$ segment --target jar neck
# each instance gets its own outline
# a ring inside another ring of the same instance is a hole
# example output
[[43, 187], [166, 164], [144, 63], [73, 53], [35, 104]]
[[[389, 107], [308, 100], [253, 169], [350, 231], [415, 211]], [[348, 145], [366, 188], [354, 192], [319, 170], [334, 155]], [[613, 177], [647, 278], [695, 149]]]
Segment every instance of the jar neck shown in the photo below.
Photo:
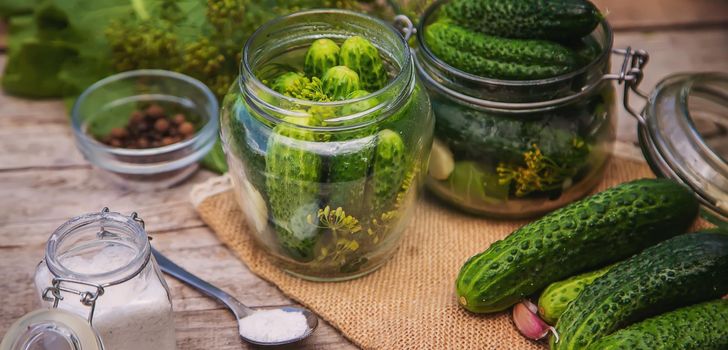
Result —
[[613, 31], [605, 19], [591, 34], [591, 38], [600, 46], [601, 52], [588, 64], [574, 71], [551, 78], [532, 80], [504, 80], [481, 77], [460, 70], [439, 59], [429, 48], [425, 40], [425, 28], [438, 19], [441, 6], [448, 0], [440, 0], [430, 6], [420, 19], [417, 31], [417, 48], [415, 58], [416, 67], [418, 72], [428, 86], [440, 93], [456, 100], [461, 100], [481, 108], [501, 110], [537, 110], [562, 105], [600, 88], [604, 82], [604, 76], [608, 74], [613, 41]]
[[140, 222], [133, 216], [127, 216], [114, 212], [104, 211], [86, 214], [72, 218], [54, 231], [46, 245], [45, 261], [49, 270], [54, 277], [82, 281], [107, 286], [121, 283], [131, 279], [140, 273], [147, 265], [151, 256], [151, 249], [146, 232]]
[[[327, 130], [360, 128], [380, 121], [394, 114], [408, 99], [415, 87], [415, 70], [410, 50], [401, 35], [391, 26], [371, 16], [343, 10], [313, 10], [282, 17], [269, 22], [254, 33], [247, 42], [243, 50], [239, 81], [238, 87], [248, 107], [253, 113], [274, 125], [284, 121], [313, 129]], [[362, 97], [342, 101], [324, 102], [316, 102], [289, 97], [274, 91], [264, 84], [258, 76], [259, 72], [274, 60], [297, 50], [305, 50], [315, 39], [326, 38], [339, 42], [356, 35], [365, 37], [376, 47], [392, 74], [391, 78], [385, 87]], [[313, 126], [295, 120], [303, 120], [311, 117], [319, 118], [325, 122]]]

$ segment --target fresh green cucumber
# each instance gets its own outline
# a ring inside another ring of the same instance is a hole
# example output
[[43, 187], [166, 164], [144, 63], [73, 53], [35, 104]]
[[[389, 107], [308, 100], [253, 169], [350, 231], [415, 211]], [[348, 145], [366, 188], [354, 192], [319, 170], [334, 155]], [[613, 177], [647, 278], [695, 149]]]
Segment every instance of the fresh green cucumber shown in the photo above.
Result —
[[492, 35], [513, 38], [534, 38], [560, 40], [575, 39], [588, 35], [594, 30], [603, 17], [598, 10], [591, 2], [583, 0], [454, 0], [444, 5], [443, 10], [445, 16], [470, 29]]
[[330, 39], [323, 38], [314, 41], [307, 51], [304, 61], [304, 71], [308, 77], [322, 77], [327, 70], [338, 65], [340, 48], [334, 41]]
[[457, 294], [461, 305], [468, 310], [479, 313], [495, 312], [503, 310], [554, 282], [628, 257], [649, 246], [683, 232], [691, 225], [697, 214], [698, 204], [693, 193], [681, 185], [665, 179], [643, 179], [622, 184], [557, 210], [516, 230], [503, 240], [495, 242], [485, 251], [470, 258], [461, 269], [456, 282]]
[[684, 306], [719, 298], [728, 292], [728, 235], [715, 233], [697, 233], [680, 235], [649, 248], [629, 259], [618, 264], [604, 275], [585, 288], [561, 316], [555, 327], [560, 339], [557, 343], [552, 340], [552, 349], [559, 350], [585, 349], [596, 341], [626, 326], [652, 316]]
[[452, 66], [463, 71], [480, 76], [499, 79], [528, 80], [557, 76], [568, 72], [576, 68], [576, 57], [573, 52], [557, 43], [541, 40], [509, 39], [472, 32], [453, 23], [438, 21], [428, 26], [425, 30], [425, 43], [435, 56]]
[[543, 114], [534, 119], [529, 115], [516, 117], [512, 117], [483, 112], [437, 100], [433, 105], [437, 121], [435, 125], [435, 135], [446, 144], [454, 154], [471, 159], [496, 159], [503, 162], [522, 163], [523, 154], [536, 144], [543, 153], [561, 167], [576, 168], [583, 163], [589, 154], [589, 147], [577, 147], [587, 141], [581, 135], [580, 128], [586, 127], [577, 114], [585, 111], [573, 111], [575, 119], [560, 114]]
[[403, 140], [397, 132], [388, 129], [384, 129], [378, 133], [374, 161], [370, 192], [372, 196], [371, 205], [372, 213], [378, 216], [392, 209], [396, 202], [396, 198], [401, 188], [406, 175], [407, 163], [405, 147]]
[[613, 265], [611, 265], [601, 269], [584, 273], [576, 276], [571, 277], [565, 280], [553, 283], [544, 290], [538, 300], [538, 308], [539, 314], [545, 322], [554, 325], [560, 316], [566, 309], [578, 296], [583, 290], [585, 286], [589, 284], [606, 273]]
[[306, 223], [309, 215], [315, 215], [319, 207], [320, 176], [322, 164], [322, 160], [320, 156], [310, 151], [310, 142], [314, 142], [315, 138], [312, 132], [296, 125], [296, 123], [309, 124], [311, 120], [298, 120], [286, 120], [275, 127], [269, 137], [267, 153], [265, 157], [267, 178], [266, 185], [273, 219], [280, 243], [293, 258], [303, 261], [310, 261], [314, 256], [313, 249], [317, 234], [316, 226]]
[[359, 218], [363, 211], [368, 175], [374, 162], [374, 153], [376, 146], [376, 135], [347, 140], [335, 141], [341, 143], [336, 154], [329, 159], [329, 168], [327, 182], [335, 188], [329, 195], [328, 205], [333, 209], [341, 207], [349, 215]]
[[348, 67], [358, 73], [361, 83], [361, 88], [370, 91], [377, 91], [385, 86], [389, 78], [382, 59], [377, 48], [368, 40], [360, 36], [351, 36], [342, 43], [339, 57], [340, 64]]
[[616, 350], [620, 349], [629, 350], [723, 350], [728, 349], [728, 300], [716, 300], [713, 301], [682, 308], [640, 322], [618, 331], [597, 341], [589, 346], [588, 350]]
[[345, 66], [336, 66], [327, 70], [322, 77], [323, 90], [325, 94], [334, 100], [345, 100], [349, 95], [358, 90], [360, 90], [360, 78], [356, 72]]

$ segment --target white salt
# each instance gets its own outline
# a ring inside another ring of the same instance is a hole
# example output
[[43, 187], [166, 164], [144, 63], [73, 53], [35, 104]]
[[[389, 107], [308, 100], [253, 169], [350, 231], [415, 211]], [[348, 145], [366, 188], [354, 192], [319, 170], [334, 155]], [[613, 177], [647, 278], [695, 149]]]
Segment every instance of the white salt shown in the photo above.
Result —
[[259, 310], [250, 315], [239, 320], [239, 329], [242, 337], [258, 342], [265, 343], [281, 342], [298, 338], [304, 335], [308, 329], [306, 318], [301, 312], [287, 312], [280, 309], [273, 309], [269, 310]]
[[[125, 282], [107, 287], [103, 295], [99, 296], [93, 318], [93, 327], [98, 331], [105, 349], [116, 350], [174, 350], [176, 344], [174, 323], [171, 305], [166, 288], [151, 266], [147, 265], [139, 275]], [[91, 256], [72, 256], [62, 257], [60, 261], [64, 267], [79, 274], [94, 274], [105, 273], [127, 265], [134, 259], [136, 251], [116, 244], [104, 247]], [[68, 295], [60, 302], [59, 307], [76, 313], [85, 318], [88, 316], [89, 308], [81, 303], [77, 296]], [[49, 286], [53, 277], [44, 263], [36, 275], [36, 286]]]

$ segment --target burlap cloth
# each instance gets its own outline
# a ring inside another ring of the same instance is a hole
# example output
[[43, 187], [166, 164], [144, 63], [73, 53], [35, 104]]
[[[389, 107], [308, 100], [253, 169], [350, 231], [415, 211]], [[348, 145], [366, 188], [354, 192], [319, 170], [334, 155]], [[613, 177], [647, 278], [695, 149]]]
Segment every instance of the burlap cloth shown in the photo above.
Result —
[[[467, 258], [485, 249], [493, 242], [504, 237], [525, 222], [490, 220], [467, 215], [448, 208], [426, 193], [419, 203], [414, 217], [397, 252], [391, 260], [376, 272], [352, 281], [333, 283], [308, 282], [284, 273], [269, 262], [261, 250], [257, 249], [246, 232], [247, 228], [237, 203], [225, 178], [220, 178], [193, 191], [193, 199], [200, 216], [218, 236], [255, 274], [277, 286], [284, 294], [306, 306], [342, 332], [345, 337], [365, 349], [545, 349], [546, 344], [525, 340], [513, 327], [509, 312], [483, 316], [475, 315], [460, 308], [455, 299], [454, 282], [460, 267]], [[654, 176], [645, 163], [621, 158], [612, 158], [604, 178], [597, 191], [628, 180]]]

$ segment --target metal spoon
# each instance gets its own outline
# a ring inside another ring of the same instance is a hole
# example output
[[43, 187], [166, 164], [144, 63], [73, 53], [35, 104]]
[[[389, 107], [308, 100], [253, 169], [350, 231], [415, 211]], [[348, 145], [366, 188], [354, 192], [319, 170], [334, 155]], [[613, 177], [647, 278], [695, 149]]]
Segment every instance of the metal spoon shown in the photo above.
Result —
[[[227, 306], [233, 313], [238, 320], [244, 318], [253, 314], [256, 310], [246, 306], [230, 295], [218, 288], [190, 273], [174, 263], [155, 249], [152, 249], [153, 254], [162, 271], [186, 283], [207, 295], [218, 300]], [[318, 320], [317, 316], [307, 309], [296, 307], [281, 307], [279, 309], [285, 312], [299, 312], [303, 314], [306, 319], [308, 328], [304, 334], [295, 338], [277, 342], [263, 342], [244, 337], [241, 333], [240, 337], [244, 340], [255, 345], [270, 346], [283, 345], [293, 343], [301, 340], [312, 334], [318, 324]]]

